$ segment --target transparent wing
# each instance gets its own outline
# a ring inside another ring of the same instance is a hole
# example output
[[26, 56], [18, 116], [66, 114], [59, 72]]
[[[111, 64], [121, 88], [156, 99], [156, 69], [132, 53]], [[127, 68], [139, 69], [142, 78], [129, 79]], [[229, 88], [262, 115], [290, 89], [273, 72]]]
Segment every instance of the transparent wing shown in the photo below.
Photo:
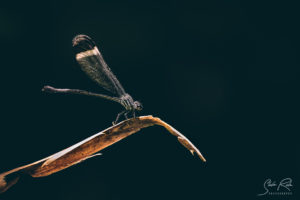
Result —
[[114, 94], [121, 96], [125, 94], [125, 90], [124, 89], [111, 70], [105, 62], [100, 52], [91, 38], [85, 35], [77, 35], [73, 40], [73, 46], [76, 51], [76, 59], [79, 64], [81, 68], [88, 76], [91, 79], [105, 89], [109, 91]]

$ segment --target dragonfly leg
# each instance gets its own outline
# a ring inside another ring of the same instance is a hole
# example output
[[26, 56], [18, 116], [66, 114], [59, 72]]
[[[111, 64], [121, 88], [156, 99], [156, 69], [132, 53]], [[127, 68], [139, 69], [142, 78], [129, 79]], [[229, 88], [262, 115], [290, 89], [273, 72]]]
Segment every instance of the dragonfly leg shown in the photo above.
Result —
[[125, 112], [124, 115], [125, 119], [128, 119], [128, 113], [130, 112]]
[[132, 114], [132, 117], [135, 118], [136, 118], [135, 111], [128, 111], [124, 113], [124, 116], [127, 120], [128, 118], [128, 114]]
[[119, 113], [118, 114], [115, 121], [112, 122], [113, 125], [115, 125], [118, 121], [121, 115], [122, 115], [127, 111], [125, 110]]

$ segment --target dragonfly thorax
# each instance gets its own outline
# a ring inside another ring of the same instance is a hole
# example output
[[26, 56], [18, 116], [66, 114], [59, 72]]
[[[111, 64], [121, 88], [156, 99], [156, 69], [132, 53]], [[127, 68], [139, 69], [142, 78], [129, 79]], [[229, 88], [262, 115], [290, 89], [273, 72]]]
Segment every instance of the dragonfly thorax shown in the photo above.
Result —
[[130, 111], [137, 110], [139, 111], [142, 110], [142, 106], [140, 102], [136, 101], [134, 101], [132, 97], [129, 94], [125, 93], [127, 94], [123, 95], [120, 97], [121, 101], [120, 103], [124, 106], [126, 110], [132, 110]]

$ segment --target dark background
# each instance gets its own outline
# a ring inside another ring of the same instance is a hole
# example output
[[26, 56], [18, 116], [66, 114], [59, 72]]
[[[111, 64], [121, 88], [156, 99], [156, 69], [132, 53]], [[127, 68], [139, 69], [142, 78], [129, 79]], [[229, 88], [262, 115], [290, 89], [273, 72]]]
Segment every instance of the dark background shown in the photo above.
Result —
[[147, 128], [102, 151], [103, 155], [89, 160], [48, 177], [38, 178], [26, 177], [1, 196], [0, 200], [17, 199], [93, 199], [133, 200], [148, 199], [267, 199], [256, 195], [263, 192], [263, 183], [268, 178], [278, 181], [289, 176], [293, 181], [292, 196], [276, 196], [268, 199], [296, 199], [299, 182], [299, 142], [297, 129], [300, 117], [297, 111], [299, 88], [296, 83], [299, 75], [299, 59], [296, 38], [299, 25], [299, 10], [296, 5], [279, 1], [171, 1], [106, 1], [38, 2], [21, 2], [2, 5], [0, 10], [1, 72], [1, 105], [0, 173], [40, 159], [65, 148], [108, 127], [122, 107], [116, 103], [89, 97], [42, 94], [41, 89], [45, 84], [65, 88], [76, 88], [105, 93], [81, 72], [74, 58], [71, 41], [76, 34], [86, 33], [95, 40], [105, 59], [129, 94], [144, 104], [142, 115], [154, 115], [166, 121], [188, 137], [200, 150], [208, 161], [204, 164], [199, 158], [191, 156], [167, 131], [160, 127]]

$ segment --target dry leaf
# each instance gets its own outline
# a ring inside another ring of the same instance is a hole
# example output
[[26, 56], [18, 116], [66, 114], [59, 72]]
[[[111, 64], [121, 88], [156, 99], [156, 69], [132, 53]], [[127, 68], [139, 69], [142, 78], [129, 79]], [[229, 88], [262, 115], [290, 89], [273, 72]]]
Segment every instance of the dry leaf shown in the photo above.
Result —
[[40, 177], [47, 176], [62, 170], [94, 156], [101, 155], [96, 153], [105, 148], [140, 130], [140, 129], [155, 125], [159, 125], [165, 127], [172, 135], [176, 136], [179, 142], [193, 154], [196, 153], [205, 163], [205, 159], [197, 148], [182, 134], [165, 122], [156, 117], [148, 116], [140, 116], [140, 117], [128, 119], [106, 129], [76, 144], [57, 153], [28, 165], [22, 166], [0, 174], [0, 193], [4, 192], [18, 181], [21, 175], [28, 174], [34, 177]]

